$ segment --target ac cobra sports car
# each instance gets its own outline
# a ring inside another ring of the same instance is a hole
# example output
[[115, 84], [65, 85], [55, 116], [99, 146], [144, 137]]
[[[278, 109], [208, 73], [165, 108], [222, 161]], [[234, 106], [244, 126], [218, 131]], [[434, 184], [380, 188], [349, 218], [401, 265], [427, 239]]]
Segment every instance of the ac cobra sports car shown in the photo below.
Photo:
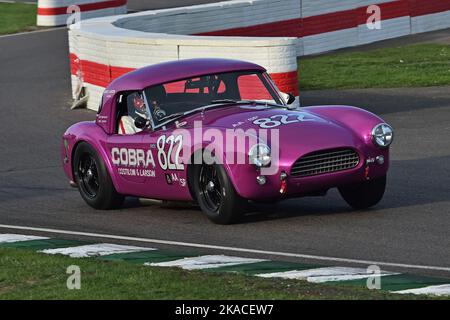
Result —
[[120, 207], [127, 196], [174, 201], [195, 201], [212, 221], [219, 224], [236, 223], [245, 212], [249, 201], [258, 202], [276, 201], [294, 197], [325, 195], [330, 188], [337, 188], [345, 201], [354, 209], [364, 209], [376, 205], [384, 195], [389, 164], [389, 147], [393, 140], [393, 129], [379, 117], [365, 110], [349, 106], [322, 106], [300, 107], [293, 95], [280, 92], [264, 68], [250, 62], [222, 59], [191, 59], [152, 65], [132, 71], [114, 80], [104, 91], [95, 121], [80, 122], [71, 126], [63, 135], [61, 149], [64, 170], [72, 186], [77, 187], [85, 202], [95, 209], [110, 209]]

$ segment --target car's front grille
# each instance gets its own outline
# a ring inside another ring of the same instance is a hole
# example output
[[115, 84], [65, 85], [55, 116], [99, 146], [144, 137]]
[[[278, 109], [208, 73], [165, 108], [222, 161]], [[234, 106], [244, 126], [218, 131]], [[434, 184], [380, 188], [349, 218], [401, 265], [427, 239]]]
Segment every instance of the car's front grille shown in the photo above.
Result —
[[298, 159], [294, 164], [291, 170], [291, 176], [298, 177], [305, 177], [340, 171], [355, 168], [359, 162], [359, 156], [353, 149], [333, 149], [331, 150], [324, 150], [308, 154]]

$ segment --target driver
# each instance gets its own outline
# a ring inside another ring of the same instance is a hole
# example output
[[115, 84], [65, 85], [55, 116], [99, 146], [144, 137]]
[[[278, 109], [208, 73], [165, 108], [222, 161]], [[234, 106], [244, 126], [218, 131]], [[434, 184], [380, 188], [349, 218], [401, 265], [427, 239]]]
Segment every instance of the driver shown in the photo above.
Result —
[[121, 117], [119, 124], [119, 134], [134, 134], [142, 131], [142, 129], [135, 127], [135, 119], [139, 117], [146, 119], [148, 119], [147, 111], [144, 100], [138, 92], [130, 94], [127, 98], [127, 104], [128, 114]]
[[161, 103], [165, 100], [166, 96], [166, 92], [164, 86], [160, 85], [158, 86], [152, 87], [146, 90], [146, 96], [150, 105], [150, 109], [153, 115], [158, 121], [167, 115], [165, 110], [161, 108]]

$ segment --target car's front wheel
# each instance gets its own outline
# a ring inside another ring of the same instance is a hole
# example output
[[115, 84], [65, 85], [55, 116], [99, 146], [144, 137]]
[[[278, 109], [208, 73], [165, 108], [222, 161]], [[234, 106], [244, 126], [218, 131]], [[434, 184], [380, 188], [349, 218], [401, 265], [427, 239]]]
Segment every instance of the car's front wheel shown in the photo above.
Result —
[[194, 166], [194, 177], [193, 181], [194, 185], [194, 190], [198, 203], [203, 211], [207, 214], [208, 218], [215, 223], [220, 224], [230, 224], [238, 222], [245, 210], [247, 204], [246, 200], [239, 196], [231, 182], [223, 166], [216, 164], [209, 165], [204, 164]]
[[385, 192], [386, 184], [386, 176], [384, 176], [379, 178], [362, 182], [360, 183], [339, 187], [339, 191], [341, 195], [348, 204], [355, 209], [365, 209], [373, 206], [380, 202]]
[[123, 196], [117, 193], [104, 163], [92, 146], [82, 141], [76, 148], [73, 160], [73, 169], [75, 180], [81, 195], [87, 204], [96, 209], [103, 209], [101, 210], [113, 209], [121, 206], [124, 200]]

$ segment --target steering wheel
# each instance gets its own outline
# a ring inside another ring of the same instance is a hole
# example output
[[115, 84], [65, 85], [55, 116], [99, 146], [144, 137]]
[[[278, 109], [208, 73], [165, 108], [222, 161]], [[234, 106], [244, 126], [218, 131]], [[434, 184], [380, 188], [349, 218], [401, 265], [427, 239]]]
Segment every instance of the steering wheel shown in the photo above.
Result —
[[157, 119], [160, 119], [166, 116], [166, 112], [162, 109], [160, 108], [158, 108], [154, 110], [154, 114]]

